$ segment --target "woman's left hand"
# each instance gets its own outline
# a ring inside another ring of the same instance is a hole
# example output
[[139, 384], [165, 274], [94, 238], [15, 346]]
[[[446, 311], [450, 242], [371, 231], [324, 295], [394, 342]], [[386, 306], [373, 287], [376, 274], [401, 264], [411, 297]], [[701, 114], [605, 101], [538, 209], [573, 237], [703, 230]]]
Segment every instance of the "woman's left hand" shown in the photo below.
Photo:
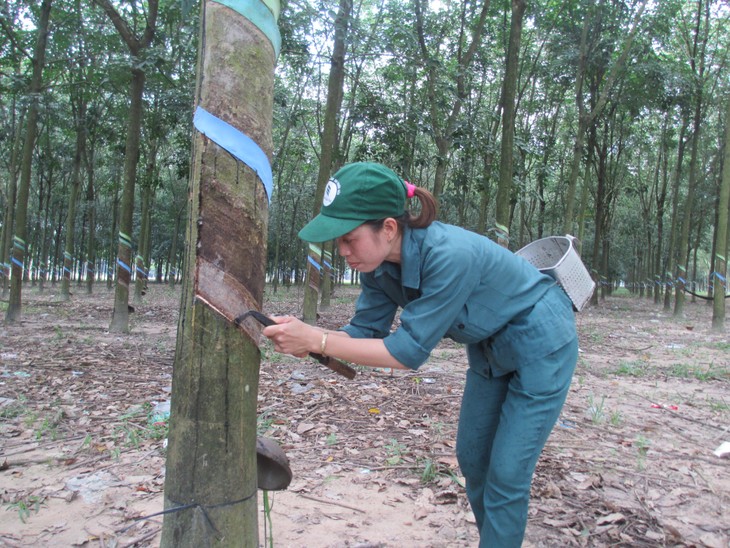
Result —
[[292, 316], [281, 316], [272, 318], [277, 325], [266, 327], [263, 331], [264, 335], [273, 341], [276, 351], [301, 358], [306, 357], [314, 346], [314, 341], [318, 340], [321, 335], [320, 330], [305, 323]]

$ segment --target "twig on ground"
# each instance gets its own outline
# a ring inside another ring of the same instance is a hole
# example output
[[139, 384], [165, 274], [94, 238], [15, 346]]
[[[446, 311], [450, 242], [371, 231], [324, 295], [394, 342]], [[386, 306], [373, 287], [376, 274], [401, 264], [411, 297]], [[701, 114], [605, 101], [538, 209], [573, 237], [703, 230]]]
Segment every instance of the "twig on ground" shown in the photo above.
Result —
[[349, 505], [335, 501], [319, 498], [308, 494], [298, 493], [298, 495], [304, 498], [318, 502], [338, 506], [355, 511], [361, 513], [366, 513], [365, 510]]

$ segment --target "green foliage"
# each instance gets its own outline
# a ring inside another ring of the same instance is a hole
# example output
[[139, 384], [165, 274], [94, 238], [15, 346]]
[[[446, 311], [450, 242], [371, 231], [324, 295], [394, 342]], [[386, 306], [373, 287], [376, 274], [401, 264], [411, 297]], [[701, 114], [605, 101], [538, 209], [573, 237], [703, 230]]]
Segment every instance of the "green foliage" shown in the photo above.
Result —
[[34, 495], [30, 495], [30, 496], [12, 503], [8, 503], [7, 510], [16, 510], [19, 518], [22, 523], [26, 523], [27, 519], [33, 514], [37, 514], [40, 510], [40, 507], [45, 503], [45, 497]]
[[649, 364], [643, 360], [634, 360], [632, 361], [621, 361], [618, 367], [614, 372], [615, 374], [623, 376], [640, 377], [647, 376], [650, 372]]
[[603, 423], [606, 419], [605, 401], [606, 397], [602, 395], [600, 402], [596, 401], [592, 393], [588, 398], [588, 412], [590, 417], [593, 424], [597, 425]]
[[[702, 213], [715, 210], [723, 125], [721, 102], [728, 86], [723, 74], [730, 38], [727, 11], [718, 1], [707, 4], [707, 18], [697, 16], [698, 3], [680, 0], [647, 3], [625, 62], [618, 66], [636, 14], [637, 4], [543, 1], [528, 4], [521, 39], [513, 172], [511, 245], [514, 249], [538, 237], [561, 232], [565, 219], [566, 179], [570, 171], [579, 108], [575, 86], [581, 59], [586, 65], [579, 97], [591, 108], [603, 100], [606, 107], [591, 121], [582, 157], [586, 200], [573, 224], [583, 241], [583, 260], [609, 282], [626, 281], [613, 295], [627, 295], [675, 262], [668, 254], [668, 234], [678, 232], [692, 167], [697, 188], [690, 218], [698, 269], [689, 276], [700, 281], [710, 274], [714, 216]], [[104, 12], [92, 2], [54, 0], [43, 91], [38, 98], [27, 94], [40, 2], [8, 0], [3, 11], [6, 39], [0, 43], [0, 225], [5, 226], [8, 183], [17, 179], [25, 113], [32, 100], [39, 100], [40, 130], [33, 159], [28, 226], [32, 265], [46, 265], [57, 280], [62, 256], [56, 244], [63, 231], [78, 134], [87, 138], [81, 174], [82, 191], [74, 229], [74, 275], [79, 277], [89, 238], [89, 212], [94, 208], [96, 271], [115, 262], [117, 235], [113, 228], [123, 172], [130, 67], [145, 70], [146, 80], [138, 188], [152, 187], [150, 254], [153, 274], [167, 274], [182, 263], [188, 198], [200, 2], [162, 1], [153, 44], [133, 57]], [[502, 128], [500, 107], [510, 15], [509, 3], [492, 3], [487, 13], [484, 36], [467, 70], [461, 65], [480, 15], [480, 3], [423, 2], [423, 32], [420, 36], [413, 2], [365, 0], [357, 5], [347, 35], [346, 81], [339, 115], [335, 167], [354, 160], [377, 160], [388, 164], [414, 183], [432, 189], [438, 168], [446, 170], [439, 218], [485, 233], [493, 223]], [[283, 48], [276, 67], [271, 143], [275, 190], [268, 212], [267, 273], [275, 287], [302, 282], [306, 268], [306, 246], [296, 235], [314, 211], [324, 103], [326, 99], [335, 5], [306, 1], [286, 3], [279, 19]], [[124, 14], [134, 34], [141, 34], [147, 15], [144, 1], [123, 2]], [[694, 163], [690, 166], [692, 112], [700, 98], [701, 131]], [[133, 246], [139, 248], [140, 211], [134, 212]], [[684, 165], [677, 169], [680, 136], [685, 147]], [[439, 152], [440, 139], [449, 141], [448, 153]], [[675, 194], [680, 212], [674, 218], [671, 205]], [[584, 23], [587, 31], [584, 52], [581, 41]]]
[[387, 456], [386, 463], [391, 466], [396, 465], [402, 462], [403, 456], [407, 449], [407, 447], [400, 443], [397, 439], [394, 438], [390, 440], [390, 443], [385, 447]]
[[116, 427], [114, 431], [114, 435], [124, 446], [132, 448], [139, 448], [145, 440], [161, 441], [167, 438], [169, 430], [169, 416], [158, 414], [150, 403], [146, 402], [144, 404], [136, 406], [132, 406], [127, 412], [119, 417], [121, 424]]

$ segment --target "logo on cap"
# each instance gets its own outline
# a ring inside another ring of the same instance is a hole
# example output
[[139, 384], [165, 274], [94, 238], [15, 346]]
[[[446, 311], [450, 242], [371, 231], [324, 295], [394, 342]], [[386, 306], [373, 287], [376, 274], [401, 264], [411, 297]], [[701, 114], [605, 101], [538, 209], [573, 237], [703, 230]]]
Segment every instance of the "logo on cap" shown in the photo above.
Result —
[[336, 197], [340, 192], [340, 184], [338, 180], [331, 178], [328, 182], [325, 189], [323, 199], [323, 206], [328, 206], [332, 204]]

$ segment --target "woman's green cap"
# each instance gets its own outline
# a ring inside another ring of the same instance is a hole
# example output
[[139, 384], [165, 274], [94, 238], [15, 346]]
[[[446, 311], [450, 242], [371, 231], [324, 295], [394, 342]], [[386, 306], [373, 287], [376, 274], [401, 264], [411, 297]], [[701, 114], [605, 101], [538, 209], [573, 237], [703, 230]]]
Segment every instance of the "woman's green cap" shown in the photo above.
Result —
[[323, 242], [335, 239], [353, 230], [365, 222], [390, 217], [398, 217], [405, 213], [406, 188], [403, 180], [389, 168], [381, 164], [369, 162], [346, 164], [331, 177], [326, 186], [320, 213], [299, 232], [299, 236], [302, 240], [310, 242]]

